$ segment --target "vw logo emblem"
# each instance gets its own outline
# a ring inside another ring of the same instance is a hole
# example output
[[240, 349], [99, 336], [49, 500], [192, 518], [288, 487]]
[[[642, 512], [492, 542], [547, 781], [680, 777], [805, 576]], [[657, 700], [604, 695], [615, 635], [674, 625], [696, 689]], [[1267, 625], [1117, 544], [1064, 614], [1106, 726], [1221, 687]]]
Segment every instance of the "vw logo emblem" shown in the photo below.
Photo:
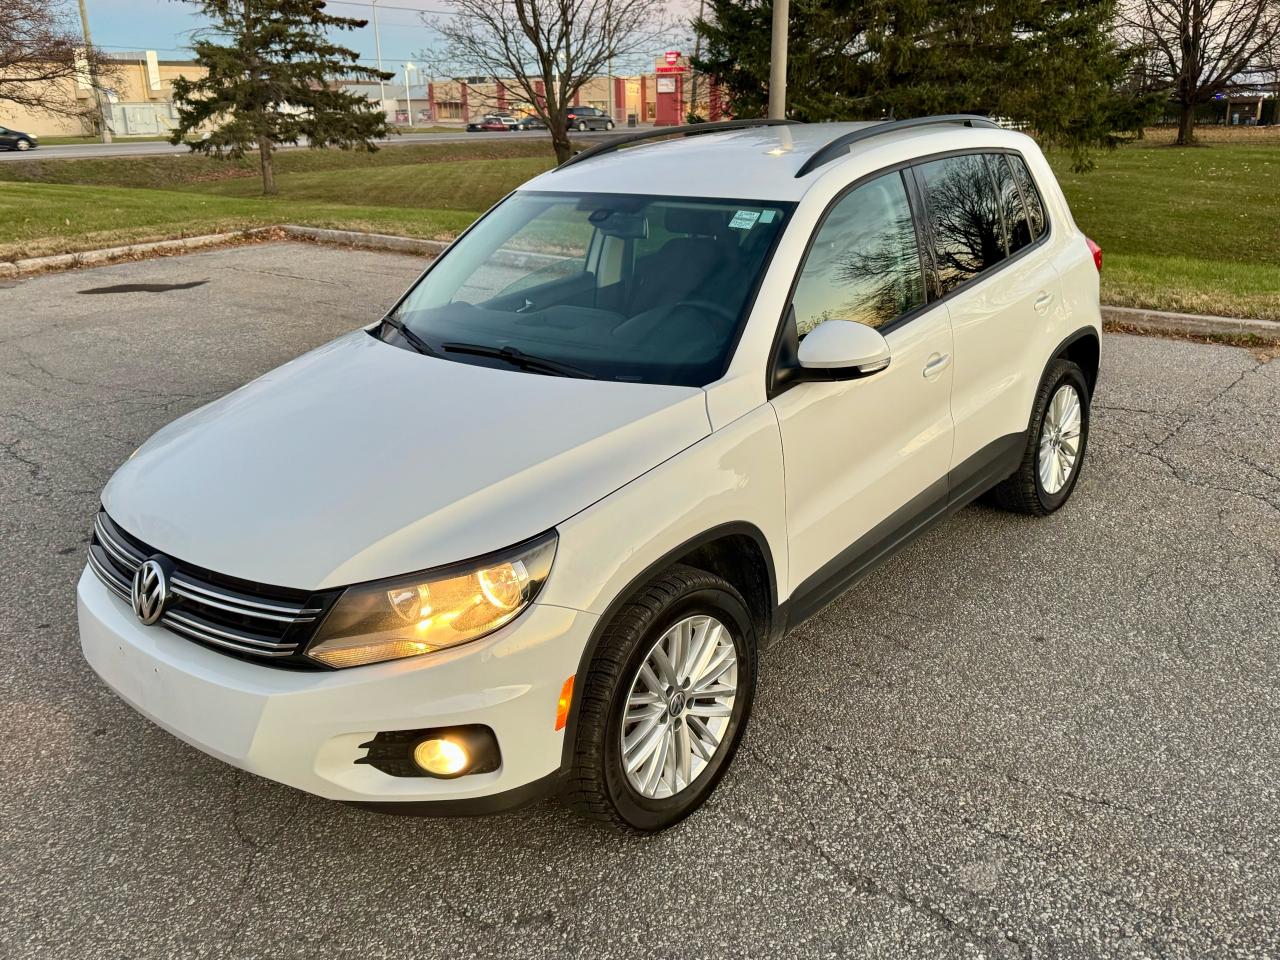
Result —
[[136, 571], [133, 580], [131, 596], [133, 609], [139, 621], [145, 625], [151, 625], [157, 622], [163, 614], [169, 598], [169, 582], [168, 575], [163, 565], [157, 559], [153, 558], [143, 562]]

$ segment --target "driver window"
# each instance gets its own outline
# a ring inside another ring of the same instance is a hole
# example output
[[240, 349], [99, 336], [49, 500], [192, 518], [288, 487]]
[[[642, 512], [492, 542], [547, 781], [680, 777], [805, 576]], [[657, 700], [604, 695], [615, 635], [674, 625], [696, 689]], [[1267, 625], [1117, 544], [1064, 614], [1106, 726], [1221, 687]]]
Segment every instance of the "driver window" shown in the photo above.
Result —
[[925, 288], [911, 209], [900, 173], [895, 172], [870, 181], [849, 193], [833, 207], [820, 227], [805, 261], [793, 299], [798, 337], [803, 337], [826, 319], [844, 319], [879, 328], [925, 303]]

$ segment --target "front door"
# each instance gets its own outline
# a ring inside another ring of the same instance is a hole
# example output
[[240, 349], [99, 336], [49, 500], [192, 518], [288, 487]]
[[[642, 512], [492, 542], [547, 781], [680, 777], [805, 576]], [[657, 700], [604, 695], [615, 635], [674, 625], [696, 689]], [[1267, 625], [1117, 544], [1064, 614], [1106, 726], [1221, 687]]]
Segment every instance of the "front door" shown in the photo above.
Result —
[[783, 443], [792, 596], [799, 616], [838, 593], [864, 565], [945, 503], [953, 430], [950, 410], [952, 334], [946, 305], [926, 306], [925, 285], [911, 210], [901, 175], [897, 171], [863, 184], [838, 201], [822, 222], [806, 259], [793, 300], [794, 323], [800, 339], [825, 319], [846, 319], [882, 328], [892, 351], [890, 365], [882, 371], [850, 382], [802, 382], [773, 398]]

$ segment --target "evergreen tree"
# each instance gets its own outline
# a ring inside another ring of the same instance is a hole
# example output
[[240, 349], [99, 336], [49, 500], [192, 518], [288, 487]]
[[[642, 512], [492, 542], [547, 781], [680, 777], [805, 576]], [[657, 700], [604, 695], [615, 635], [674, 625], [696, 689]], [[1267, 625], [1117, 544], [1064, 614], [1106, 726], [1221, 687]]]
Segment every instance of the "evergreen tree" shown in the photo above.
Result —
[[387, 135], [385, 112], [366, 97], [335, 88], [334, 79], [390, 79], [392, 75], [358, 65], [358, 52], [331, 42], [329, 32], [362, 28], [367, 21], [330, 15], [323, 0], [189, 0], [214, 24], [193, 43], [196, 62], [207, 69], [207, 75], [197, 79], [175, 78], [173, 90], [179, 120], [170, 140], [177, 145], [190, 133], [204, 134], [190, 144], [193, 151], [241, 158], [255, 144], [259, 155], [264, 195], [277, 193], [271, 159], [277, 144], [295, 144], [305, 137], [310, 146], [376, 149], [373, 140]]
[[[1114, 0], [792, 0], [788, 60], [788, 115], [799, 120], [873, 119], [966, 112], [1005, 117], [1027, 122], [1041, 141], [1071, 148], [1077, 167], [1088, 166], [1088, 148], [1115, 145], [1116, 133], [1136, 129], [1151, 109], [1151, 101], [1120, 93], [1130, 55], [1113, 40]], [[737, 115], [762, 115], [767, 104], [771, 0], [711, 0], [712, 15], [694, 23], [707, 51], [697, 66], [720, 80]]]

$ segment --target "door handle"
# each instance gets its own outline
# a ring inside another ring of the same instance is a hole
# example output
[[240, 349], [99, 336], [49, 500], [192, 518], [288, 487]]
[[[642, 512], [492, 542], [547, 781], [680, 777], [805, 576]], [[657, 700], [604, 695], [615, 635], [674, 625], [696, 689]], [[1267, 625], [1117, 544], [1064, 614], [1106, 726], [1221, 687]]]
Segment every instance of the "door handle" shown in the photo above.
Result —
[[1053, 300], [1053, 295], [1046, 291], [1042, 291], [1034, 302], [1033, 306], [1037, 312], [1042, 313], [1047, 311]]
[[944, 354], [936, 353], [929, 357], [923, 369], [923, 374], [925, 378], [931, 378], [937, 376], [950, 362], [951, 358], [949, 354]]

